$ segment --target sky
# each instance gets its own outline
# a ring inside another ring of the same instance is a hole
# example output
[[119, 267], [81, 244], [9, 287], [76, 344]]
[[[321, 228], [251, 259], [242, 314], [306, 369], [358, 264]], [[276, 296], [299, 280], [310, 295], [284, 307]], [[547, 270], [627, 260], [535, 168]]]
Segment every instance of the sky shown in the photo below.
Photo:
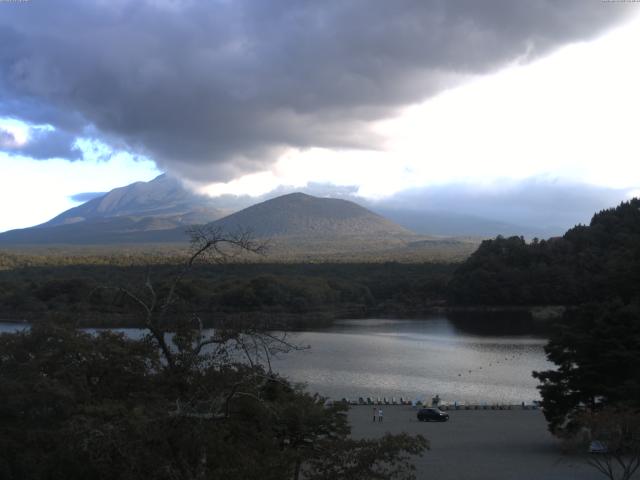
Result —
[[587, 222], [586, 214], [640, 194], [640, 143], [636, 116], [640, 108], [640, 62], [636, 59], [640, 36], [640, 3], [580, 0], [542, 1], [331, 0], [323, 2], [299, 0], [224, 0], [205, 2], [186, 0], [62, 0], [55, 4], [35, 0], [0, 4], [0, 231], [39, 224], [98, 193], [136, 181], [148, 181], [163, 172], [179, 177], [196, 190], [212, 195], [267, 195], [274, 191], [323, 187], [318, 193], [328, 195], [344, 192], [385, 208], [432, 209], [465, 213], [522, 224]]

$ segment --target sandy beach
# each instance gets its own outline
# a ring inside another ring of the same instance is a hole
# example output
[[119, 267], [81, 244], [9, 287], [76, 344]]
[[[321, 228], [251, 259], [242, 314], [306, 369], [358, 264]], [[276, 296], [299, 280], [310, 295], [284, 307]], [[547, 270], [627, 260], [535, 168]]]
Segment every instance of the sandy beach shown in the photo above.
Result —
[[416, 417], [416, 409], [409, 406], [383, 406], [384, 422], [372, 423], [372, 406], [353, 406], [348, 414], [353, 428], [352, 434], [354, 438], [374, 438], [382, 435], [386, 432], [397, 433], [423, 434], [431, 443], [431, 449], [420, 458], [416, 458], [417, 475], [418, 479], [461, 480], [596, 480], [603, 477], [580, 458], [563, 454], [558, 441], [547, 431], [544, 417], [540, 410], [459, 410], [449, 411], [450, 421], [441, 423], [431, 422], [419, 422]]

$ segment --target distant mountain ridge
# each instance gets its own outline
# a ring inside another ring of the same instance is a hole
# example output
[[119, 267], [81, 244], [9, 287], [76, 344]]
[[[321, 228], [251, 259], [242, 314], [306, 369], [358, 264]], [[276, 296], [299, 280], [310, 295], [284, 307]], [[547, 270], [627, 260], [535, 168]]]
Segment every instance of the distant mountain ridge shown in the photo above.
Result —
[[227, 210], [251, 200], [242, 196], [235, 204], [232, 199], [213, 199], [190, 192], [178, 181], [163, 175], [149, 182], [140, 182], [116, 189], [60, 214], [49, 221], [34, 227], [0, 233], [0, 247], [17, 248], [74, 246], [80, 250], [87, 246], [119, 250], [123, 247], [144, 249], [153, 248], [184, 250], [189, 239], [187, 228], [195, 224], [204, 224], [232, 233], [239, 230], [248, 231], [256, 239], [267, 240], [269, 261], [339, 261], [437, 261], [466, 258], [477, 246], [477, 242], [471, 239], [437, 238], [419, 235], [356, 203], [344, 199], [316, 197], [302, 193], [290, 193], [255, 204], [222, 218], [223, 208], [218, 208], [218, 201]]
[[177, 180], [162, 174], [150, 182], [139, 182], [118, 188], [62, 213], [49, 221], [34, 227], [10, 231], [0, 234], [0, 244], [22, 245], [31, 244], [104, 244], [186, 242], [188, 238], [185, 232], [188, 227], [195, 224], [208, 224], [230, 232], [242, 229], [250, 230], [255, 237], [292, 237], [313, 239], [361, 236], [377, 240], [400, 236], [411, 236], [412, 232], [351, 201], [316, 197], [300, 193], [294, 193], [271, 199], [252, 206], [223, 218], [223, 211], [217, 208], [214, 199], [192, 193]]
[[467, 236], [490, 238], [499, 235], [505, 236], [522, 235], [526, 238], [538, 237], [543, 238], [560, 235], [563, 230], [559, 228], [547, 227], [533, 227], [505, 222], [454, 212], [385, 208], [381, 208], [375, 205], [367, 205], [373, 211], [418, 234], [445, 236]]
[[[394, 252], [395, 258], [415, 258], [415, 252], [443, 249], [464, 255], [478, 241], [467, 233], [481, 228], [483, 220], [444, 214], [436, 216], [403, 210], [383, 211], [375, 212], [346, 198], [326, 198], [295, 192], [268, 199], [234, 212], [251, 201], [250, 197], [226, 198], [212, 198], [192, 192], [178, 180], [164, 174], [148, 182], [138, 182], [112, 190], [64, 212], [44, 223], [33, 227], [0, 233], [0, 245], [16, 247], [35, 245], [66, 245], [183, 244], [188, 241], [187, 228], [193, 224], [207, 224], [227, 231], [248, 230], [256, 238], [269, 239], [273, 252], [278, 251], [285, 256], [291, 254], [299, 258], [348, 258], [353, 255], [377, 258], [381, 252]], [[492, 227], [502, 233], [509, 229], [497, 224]], [[455, 229], [454, 235], [465, 238], [449, 239]]]

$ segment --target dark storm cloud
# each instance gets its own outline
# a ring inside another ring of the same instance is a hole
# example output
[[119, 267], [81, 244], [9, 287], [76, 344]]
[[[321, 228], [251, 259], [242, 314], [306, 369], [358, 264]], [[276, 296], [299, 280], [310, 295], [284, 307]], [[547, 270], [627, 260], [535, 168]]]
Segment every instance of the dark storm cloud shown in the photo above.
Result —
[[81, 150], [75, 146], [75, 136], [71, 134], [59, 131], [51, 131], [38, 129], [31, 132], [31, 137], [25, 146], [19, 150], [20, 154], [36, 159], [42, 159], [63, 158], [71, 160], [77, 160], [82, 159], [83, 155]]
[[75, 146], [75, 135], [60, 131], [41, 128], [31, 128], [28, 141], [23, 144], [17, 142], [15, 136], [10, 132], [0, 129], [0, 152], [4, 152], [13, 155], [20, 155], [40, 160], [44, 160], [56, 158], [62, 158], [70, 160], [80, 160], [83, 156], [82, 151]]
[[[375, 147], [377, 139], [368, 129], [371, 121], [388, 116], [401, 107], [422, 100], [470, 75], [487, 72], [526, 54], [527, 60], [568, 42], [590, 38], [623, 19], [629, 10], [624, 4], [578, 0], [515, 2], [511, 0], [430, 0], [323, 0], [245, 0], [205, 2], [182, 0], [67, 0], [0, 5], [0, 106], [4, 114], [78, 135], [90, 124], [109, 145], [152, 157], [161, 166], [197, 180], [222, 179], [263, 168], [285, 147]], [[217, 167], [204, 170], [204, 163]]]

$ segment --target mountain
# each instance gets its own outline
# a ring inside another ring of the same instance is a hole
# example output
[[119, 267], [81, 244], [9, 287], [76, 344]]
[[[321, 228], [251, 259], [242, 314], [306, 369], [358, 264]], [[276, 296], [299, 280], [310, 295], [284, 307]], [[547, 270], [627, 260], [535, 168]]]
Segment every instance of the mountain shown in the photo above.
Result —
[[416, 234], [405, 228], [351, 201], [332, 198], [321, 198], [298, 192], [284, 195], [259, 203], [211, 223], [211, 227], [230, 232], [247, 229], [254, 237], [267, 240], [268, 258], [273, 261], [312, 262], [318, 261], [345, 262], [360, 261], [364, 262], [393, 261], [422, 262], [463, 260], [477, 248], [477, 239], [441, 238]]
[[289, 194], [262, 202], [223, 218], [223, 211], [217, 207], [214, 199], [192, 193], [177, 180], [162, 174], [150, 182], [139, 182], [113, 190], [103, 195], [64, 212], [47, 222], [34, 227], [10, 231], [0, 234], [0, 244], [24, 245], [29, 244], [60, 244], [89, 245], [102, 244], [182, 242], [188, 240], [185, 231], [188, 226], [196, 224], [209, 224], [231, 232], [240, 229], [248, 229], [257, 237], [283, 237], [316, 238], [366, 236], [374, 238], [413, 235], [409, 231], [350, 201], [315, 197], [300, 193]]
[[166, 229], [170, 226], [187, 225], [197, 223], [207, 223], [225, 215], [216, 208], [214, 200], [208, 197], [195, 194], [184, 187], [180, 181], [163, 174], [148, 182], [136, 182], [130, 185], [114, 189], [102, 196], [96, 198], [66, 211], [38, 227], [51, 227], [101, 219], [127, 217], [135, 219], [148, 218], [158, 219], [154, 222], [147, 221], [141, 225], [149, 229]]
[[410, 231], [351, 201], [329, 198], [320, 198], [301, 193], [290, 193], [249, 207], [214, 222], [210, 225], [229, 231], [247, 228], [257, 237], [330, 237], [355, 235], [360, 236], [402, 236], [413, 235]]
[[105, 194], [64, 212], [45, 223], [29, 228], [14, 230], [0, 234], [0, 244], [22, 245], [27, 244], [103, 244], [126, 243], [182, 242], [186, 240], [185, 229], [190, 225], [208, 223], [224, 216], [224, 212], [217, 208], [214, 200], [206, 196], [194, 194], [182, 185], [180, 181], [165, 175], [161, 175], [149, 182], [137, 182], [124, 187], [117, 188]]
[[[384, 260], [407, 261], [443, 261], [464, 259], [478, 246], [475, 239], [438, 238], [419, 235], [351, 201], [332, 198], [321, 198], [301, 193], [291, 193], [267, 200], [221, 218], [223, 210], [217, 207], [218, 203], [227, 209], [235, 206], [232, 202], [195, 195], [184, 188], [180, 182], [163, 175], [149, 182], [140, 182], [114, 190], [60, 214], [51, 220], [35, 227], [0, 233], [0, 245], [15, 247], [64, 245], [85, 246], [117, 246], [138, 244], [141, 249], [149, 248], [147, 244], [163, 244], [172, 249], [176, 243], [185, 244], [189, 238], [185, 232], [189, 225], [206, 224], [230, 233], [245, 229], [258, 239], [268, 239], [269, 261], [379, 261]], [[237, 206], [248, 200], [243, 198]]]
[[[175, 228], [175, 223], [173, 219], [166, 219], [149, 217], [138, 219], [130, 217], [114, 217], [93, 219], [70, 224], [47, 227], [42, 226], [13, 230], [0, 234], [0, 245], [10, 245], [14, 246], [27, 245], [50, 245], [54, 244], [75, 245], [100, 245], [134, 243], [182, 242], [186, 241], [185, 228]], [[159, 228], [167, 225], [171, 228]]]

